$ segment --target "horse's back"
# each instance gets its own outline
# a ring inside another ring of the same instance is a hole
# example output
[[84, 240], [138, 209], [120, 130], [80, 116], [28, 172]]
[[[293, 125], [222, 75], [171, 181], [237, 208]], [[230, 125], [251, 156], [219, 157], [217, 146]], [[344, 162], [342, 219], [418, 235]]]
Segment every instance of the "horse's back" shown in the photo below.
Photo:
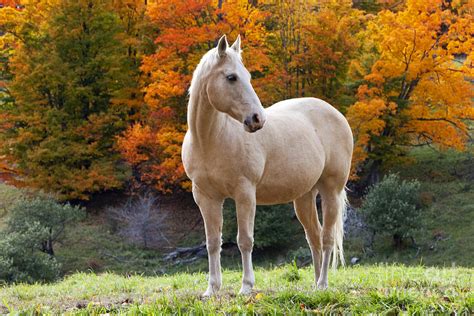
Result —
[[319, 125], [326, 123], [332, 123], [339, 127], [346, 129], [345, 133], [350, 132], [350, 128], [345, 118], [338, 110], [328, 103], [320, 99], [308, 97], [303, 98], [298, 98], [290, 99], [278, 102], [266, 109], [268, 115], [277, 115], [284, 114], [288, 115], [301, 114], [305, 116], [313, 122]]

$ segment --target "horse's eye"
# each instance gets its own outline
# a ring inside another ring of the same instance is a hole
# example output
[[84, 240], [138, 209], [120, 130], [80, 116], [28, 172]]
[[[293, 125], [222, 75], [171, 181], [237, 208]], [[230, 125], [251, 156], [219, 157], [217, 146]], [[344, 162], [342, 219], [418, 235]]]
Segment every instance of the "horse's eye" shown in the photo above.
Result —
[[226, 75], [227, 80], [232, 81], [236, 81], [237, 79], [236, 75], [232, 74], [227, 76]]

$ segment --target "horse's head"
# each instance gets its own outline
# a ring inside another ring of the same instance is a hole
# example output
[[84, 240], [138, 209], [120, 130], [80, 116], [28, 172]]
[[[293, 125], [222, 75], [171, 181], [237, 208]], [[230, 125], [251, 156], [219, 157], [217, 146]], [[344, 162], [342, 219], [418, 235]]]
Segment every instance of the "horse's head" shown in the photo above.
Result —
[[[216, 47], [206, 54], [198, 67], [205, 68], [203, 59], [212, 59], [213, 62], [207, 64], [206, 79], [202, 78], [206, 82], [203, 88], [206, 92], [210, 103], [216, 110], [227, 114], [243, 124], [246, 131], [252, 133], [262, 128], [266, 119], [266, 115], [261, 103], [250, 82], [251, 76], [249, 72], [242, 63], [240, 45], [240, 35], [231, 47], [229, 48], [225, 34], [220, 39]], [[197, 78], [193, 78], [193, 84]]]

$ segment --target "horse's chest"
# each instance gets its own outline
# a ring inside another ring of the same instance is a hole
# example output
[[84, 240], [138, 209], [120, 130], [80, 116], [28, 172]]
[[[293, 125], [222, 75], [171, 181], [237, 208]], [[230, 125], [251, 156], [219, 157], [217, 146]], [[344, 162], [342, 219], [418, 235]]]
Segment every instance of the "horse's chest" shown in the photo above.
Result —
[[204, 186], [211, 188], [212, 187], [219, 190], [229, 186], [229, 184], [239, 177], [240, 172], [238, 167], [234, 160], [231, 159], [222, 153], [216, 153], [212, 154], [191, 150], [188, 155], [183, 161], [188, 176], [193, 182], [201, 187]]

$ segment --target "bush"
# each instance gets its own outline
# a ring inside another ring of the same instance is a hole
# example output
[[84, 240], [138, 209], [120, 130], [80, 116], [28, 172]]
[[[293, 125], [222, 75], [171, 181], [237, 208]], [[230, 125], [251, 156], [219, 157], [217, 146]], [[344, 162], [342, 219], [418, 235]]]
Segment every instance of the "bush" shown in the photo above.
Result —
[[53, 256], [54, 254], [53, 244], [63, 235], [65, 227], [68, 223], [82, 219], [85, 215], [84, 210], [77, 206], [73, 206], [68, 203], [64, 204], [60, 204], [56, 200], [49, 196], [38, 196], [28, 199], [23, 199], [16, 203], [12, 209], [7, 223], [9, 232], [23, 232], [28, 230], [31, 223], [36, 223], [47, 230], [47, 235], [41, 241], [42, 248], [41, 250]]
[[111, 207], [107, 209], [108, 216], [112, 223], [113, 228], [123, 237], [128, 241], [134, 244], [141, 246], [146, 249], [155, 244], [164, 242], [170, 244], [164, 233], [166, 215], [161, 210], [159, 203], [158, 198], [150, 193], [129, 199], [122, 205], [117, 207]]
[[400, 247], [403, 238], [409, 237], [413, 237], [413, 232], [419, 229], [421, 225], [419, 202], [420, 183], [416, 180], [408, 181], [400, 179], [398, 175], [390, 174], [384, 178], [381, 182], [370, 188], [364, 200], [360, 210], [363, 215], [368, 226], [374, 233], [383, 234], [389, 234], [393, 236], [394, 243], [396, 247]]
[[37, 222], [25, 223], [25, 227], [22, 231], [9, 233], [3, 232], [0, 236], [0, 280], [10, 283], [15, 282], [24, 282], [31, 283], [37, 281], [50, 281], [54, 280], [59, 276], [60, 266], [55, 258], [41, 251], [41, 242], [48, 237], [48, 230]]
[[[263, 206], [257, 206], [255, 221], [254, 247], [259, 248], [274, 247], [288, 245], [292, 241], [297, 229], [298, 225], [294, 223], [293, 219], [294, 215], [294, 211], [291, 204], [287, 204], [283, 205]], [[224, 220], [223, 237], [224, 241], [228, 241], [235, 242], [237, 234], [237, 224], [235, 204], [226, 202], [224, 206]]]
[[82, 208], [60, 203], [48, 196], [38, 196], [28, 199], [23, 197], [14, 204], [8, 214], [7, 227], [0, 234], [0, 279], [9, 282], [23, 282], [50, 281], [55, 279], [59, 276], [60, 266], [54, 257], [53, 245], [62, 237], [67, 224], [80, 219], [86, 214]]

